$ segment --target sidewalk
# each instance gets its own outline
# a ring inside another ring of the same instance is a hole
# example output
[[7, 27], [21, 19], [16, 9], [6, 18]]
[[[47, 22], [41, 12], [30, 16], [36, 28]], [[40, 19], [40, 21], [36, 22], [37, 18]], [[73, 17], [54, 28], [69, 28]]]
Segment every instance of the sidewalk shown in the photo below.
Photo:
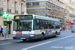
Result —
[[0, 41], [12, 40], [12, 38], [13, 40], [12, 35], [8, 35], [10, 36], [6, 35], [6, 37], [4, 36], [5, 37], [0, 36]]
[[72, 31], [70, 30], [64, 30], [66, 31], [61, 31], [61, 33], [68, 32]]

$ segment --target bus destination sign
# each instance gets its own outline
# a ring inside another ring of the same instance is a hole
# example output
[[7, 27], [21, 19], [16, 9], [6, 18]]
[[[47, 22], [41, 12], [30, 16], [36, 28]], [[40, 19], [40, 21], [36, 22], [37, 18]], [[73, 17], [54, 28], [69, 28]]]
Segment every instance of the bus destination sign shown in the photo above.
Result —
[[16, 18], [14, 19], [22, 19], [33, 18], [33, 16], [31, 15], [19, 15], [14, 17]]

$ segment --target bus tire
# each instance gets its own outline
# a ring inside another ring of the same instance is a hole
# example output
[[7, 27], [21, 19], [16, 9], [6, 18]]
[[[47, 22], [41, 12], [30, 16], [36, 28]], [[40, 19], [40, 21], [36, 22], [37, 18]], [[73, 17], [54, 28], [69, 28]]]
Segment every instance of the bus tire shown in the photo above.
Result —
[[57, 35], [57, 32], [56, 30], [54, 37], [58, 36]]
[[41, 40], [44, 40], [44, 36], [45, 35], [41, 34]]
[[27, 42], [31, 40], [30, 39], [26, 39]]
[[61, 34], [59, 31], [59, 36]]
[[23, 39], [23, 42], [27, 41], [25, 40], [27, 39]]
[[55, 33], [54, 37], [56, 37], [58, 35]]
[[60, 35], [60, 32], [57, 32], [57, 35]]

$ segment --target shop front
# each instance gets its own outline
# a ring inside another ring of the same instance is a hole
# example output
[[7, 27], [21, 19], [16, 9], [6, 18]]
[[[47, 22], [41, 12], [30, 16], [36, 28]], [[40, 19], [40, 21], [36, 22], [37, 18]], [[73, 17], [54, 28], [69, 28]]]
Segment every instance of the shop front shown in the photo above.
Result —
[[13, 14], [9, 14], [6, 12], [4, 12], [0, 14], [0, 20], [1, 18], [0, 23], [0, 24], [2, 27], [6, 27], [6, 31], [5, 29], [6, 33], [7, 34], [12, 34], [13, 28], [13, 22], [12, 24], [14, 16]]
[[68, 21], [66, 21], [65, 26], [65, 30], [71, 30], [72, 26], [73, 28], [73, 23], [72, 23]]

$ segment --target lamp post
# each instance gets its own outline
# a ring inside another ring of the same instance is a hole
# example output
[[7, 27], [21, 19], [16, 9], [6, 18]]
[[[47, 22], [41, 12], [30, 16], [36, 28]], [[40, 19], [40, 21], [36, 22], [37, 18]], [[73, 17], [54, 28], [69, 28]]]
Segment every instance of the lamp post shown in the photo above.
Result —
[[[65, 18], [68, 16], [66, 14], [64, 17], [64, 24], [66, 22]], [[66, 25], [65, 26], [66, 28]]]

